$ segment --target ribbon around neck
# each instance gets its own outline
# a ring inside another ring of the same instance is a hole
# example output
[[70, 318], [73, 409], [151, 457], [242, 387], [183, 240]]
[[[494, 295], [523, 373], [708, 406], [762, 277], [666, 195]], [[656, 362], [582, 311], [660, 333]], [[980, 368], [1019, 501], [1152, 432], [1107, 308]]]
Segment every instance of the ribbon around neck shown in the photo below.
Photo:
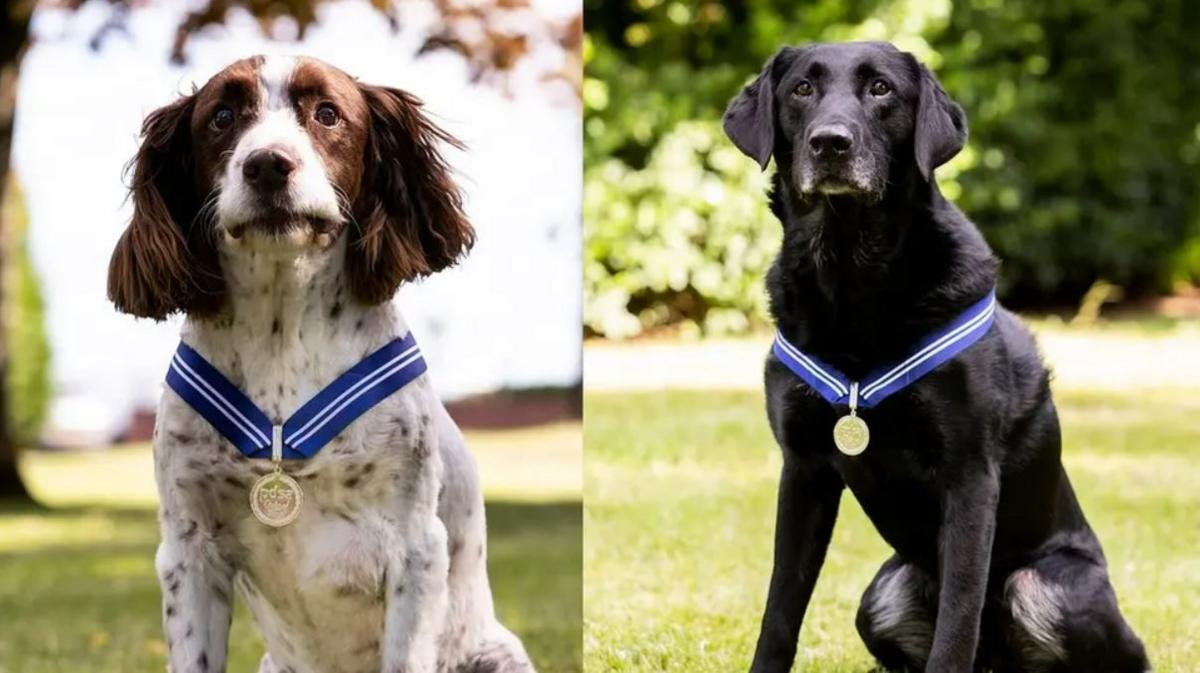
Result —
[[174, 355], [166, 377], [167, 385], [246, 456], [252, 458], [272, 458], [274, 444], [280, 458], [293, 460], [310, 458], [361, 415], [423, 374], [428, 368], [411, 333], [394, 340], [367, 356], [315, 395], [280, 426], [275, 425], [249, 398], [194, 349], [181, 342]]
[[915, 345], [910, 355], [902, 360], [874, 369], [859, 381], [854, 381], [836, 368], [801, 350], [789, 342], [781, 333], [777, 332], [772, 348], [773, 353], [783, 364], [832, 404], [849, 404], [852, 386], [857, 390], [857, 407], [868, 408], [876, 406], [884, 399], [908, 386], [975, 343], [989, 331], [994, 321], [996, 306], [995, 289], [940, 329], [928, 335]]

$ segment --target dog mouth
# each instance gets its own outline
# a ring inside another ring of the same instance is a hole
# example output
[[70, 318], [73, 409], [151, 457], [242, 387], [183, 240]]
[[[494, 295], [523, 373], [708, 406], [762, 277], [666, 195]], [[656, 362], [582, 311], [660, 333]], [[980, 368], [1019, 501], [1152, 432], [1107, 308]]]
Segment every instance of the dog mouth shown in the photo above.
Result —
[[867, 200], [873, 200], [878, 198], [878, 191], [871, 185], [864, 181], [840, 176], [823, 176], [814, 179], [803, 181], [799, 189], [806, 197], [825, 196], [845, 196]]
[[248, 218], [224, 226], [225, 231], [232, 239], [239, 239], [249, 233], [257, 234], [269, 237], [280, 237], [299, 232], [303, 232], [316, 236], [336, 233], [343, 221], [339, 218], [331, 218], [328, 214], [284, 208], [272, 208], [254, 214]]
[[824, 177], [815, 183], [811, 191], [814, 193], [826, 195], [853, 195], [866, 193], [869, 190], [864, 186], [853, 181], [838, 177]]
[[870, 171], [864, 170], [850, 161], [836, 166], [807, 165], [801, 170], [798, 187], [803, 196], [810, 198], [818, 196], [844, 196], [869, 201], [877, 200], [881, 195], [881, 186], [872, 177]]

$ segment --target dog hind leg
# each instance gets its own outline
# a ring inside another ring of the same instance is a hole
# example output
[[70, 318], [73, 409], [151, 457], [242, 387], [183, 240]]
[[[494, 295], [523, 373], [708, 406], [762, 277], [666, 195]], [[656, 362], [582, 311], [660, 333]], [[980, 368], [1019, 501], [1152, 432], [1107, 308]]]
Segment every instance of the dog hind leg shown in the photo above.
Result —
[[864, 593], [857, 614], [856, 625], [864, 644], [884, 669], [891, 671], [920, 671], [924, 669], [931, 647], [934, 632], [937, 594], [934, 582], [921, 570], [894, 556], [884, 563]]
[[1055, 554], [1014, 572], [1005, 580], [1004, 601], [1008, 619], [1006, 659], [1010, 661], [1013, 669], [1033, 673], [1144, 673], [1150, 669], [1143, 645], [1120, 614], [1115, 595], [1104, 567], [1074, 555]]

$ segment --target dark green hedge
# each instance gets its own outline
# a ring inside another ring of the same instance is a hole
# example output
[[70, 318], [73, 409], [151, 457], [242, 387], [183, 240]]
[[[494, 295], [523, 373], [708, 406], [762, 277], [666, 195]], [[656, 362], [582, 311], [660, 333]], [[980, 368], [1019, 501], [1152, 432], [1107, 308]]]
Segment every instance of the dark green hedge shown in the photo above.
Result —
[[[679, 321], [708, 332], [739, 331], [764, 319], [759, 278], [778, 236], [775, 221], [741, 199], [761, 195], [761, 181], [748, 175], [752, 162], [729, 163], [717, 120], [727, 101], [780, 44], [820, 40], [887, 39], [914, 53], [936, 70], [949, 92], [967, 109], [972, 137], [964, 153], [938, 173], [945, 190], [977, 222], [1004, 261], [1003, 292], [1008, 301], [1025, 305], [1077, 301], [1091, 284], [1102, 279], [1124, 286], [1127, 296], [1167, 289], [1173, 282], [1200, 280], [1200, 4], [1183, 0], [922, 2], [918, 1], [690, 2], [586, 0], [585, 163], [586, 199], [586, 323], [591, 331], [616, 337]], [[680, 174], [709, 189], [687, 196], [688, 184], [656, 185]], [[727, 275], [733, 291], [712, 281], [714, 268]], [[754, 245], [728, 247], [721, 241], [744, 239]], [[710, 187], [715, 181], [725, 185], [719, 195]]]

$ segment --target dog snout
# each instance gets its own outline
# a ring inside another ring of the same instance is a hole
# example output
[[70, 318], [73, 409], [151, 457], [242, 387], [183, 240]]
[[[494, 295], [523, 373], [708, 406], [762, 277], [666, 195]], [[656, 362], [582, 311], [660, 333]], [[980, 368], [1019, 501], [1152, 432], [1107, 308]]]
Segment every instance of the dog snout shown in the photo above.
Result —
[[820, 126], [814, 129], [808, 140], [810, 148], [814, 156], [824, 158], [839, 157], [850, 151], [853, 145], [853, 138], [850, 128], [843, 124], [835, 123]]
[[244, 180], [256, 190], [262, 192], [275, 192], [286, 186], [289, 178], [298, 168], [298, 160], [290, 153], [279, 147], [271, 147], [256, 150], [250, 153], [244, 161], [242, 169]]

